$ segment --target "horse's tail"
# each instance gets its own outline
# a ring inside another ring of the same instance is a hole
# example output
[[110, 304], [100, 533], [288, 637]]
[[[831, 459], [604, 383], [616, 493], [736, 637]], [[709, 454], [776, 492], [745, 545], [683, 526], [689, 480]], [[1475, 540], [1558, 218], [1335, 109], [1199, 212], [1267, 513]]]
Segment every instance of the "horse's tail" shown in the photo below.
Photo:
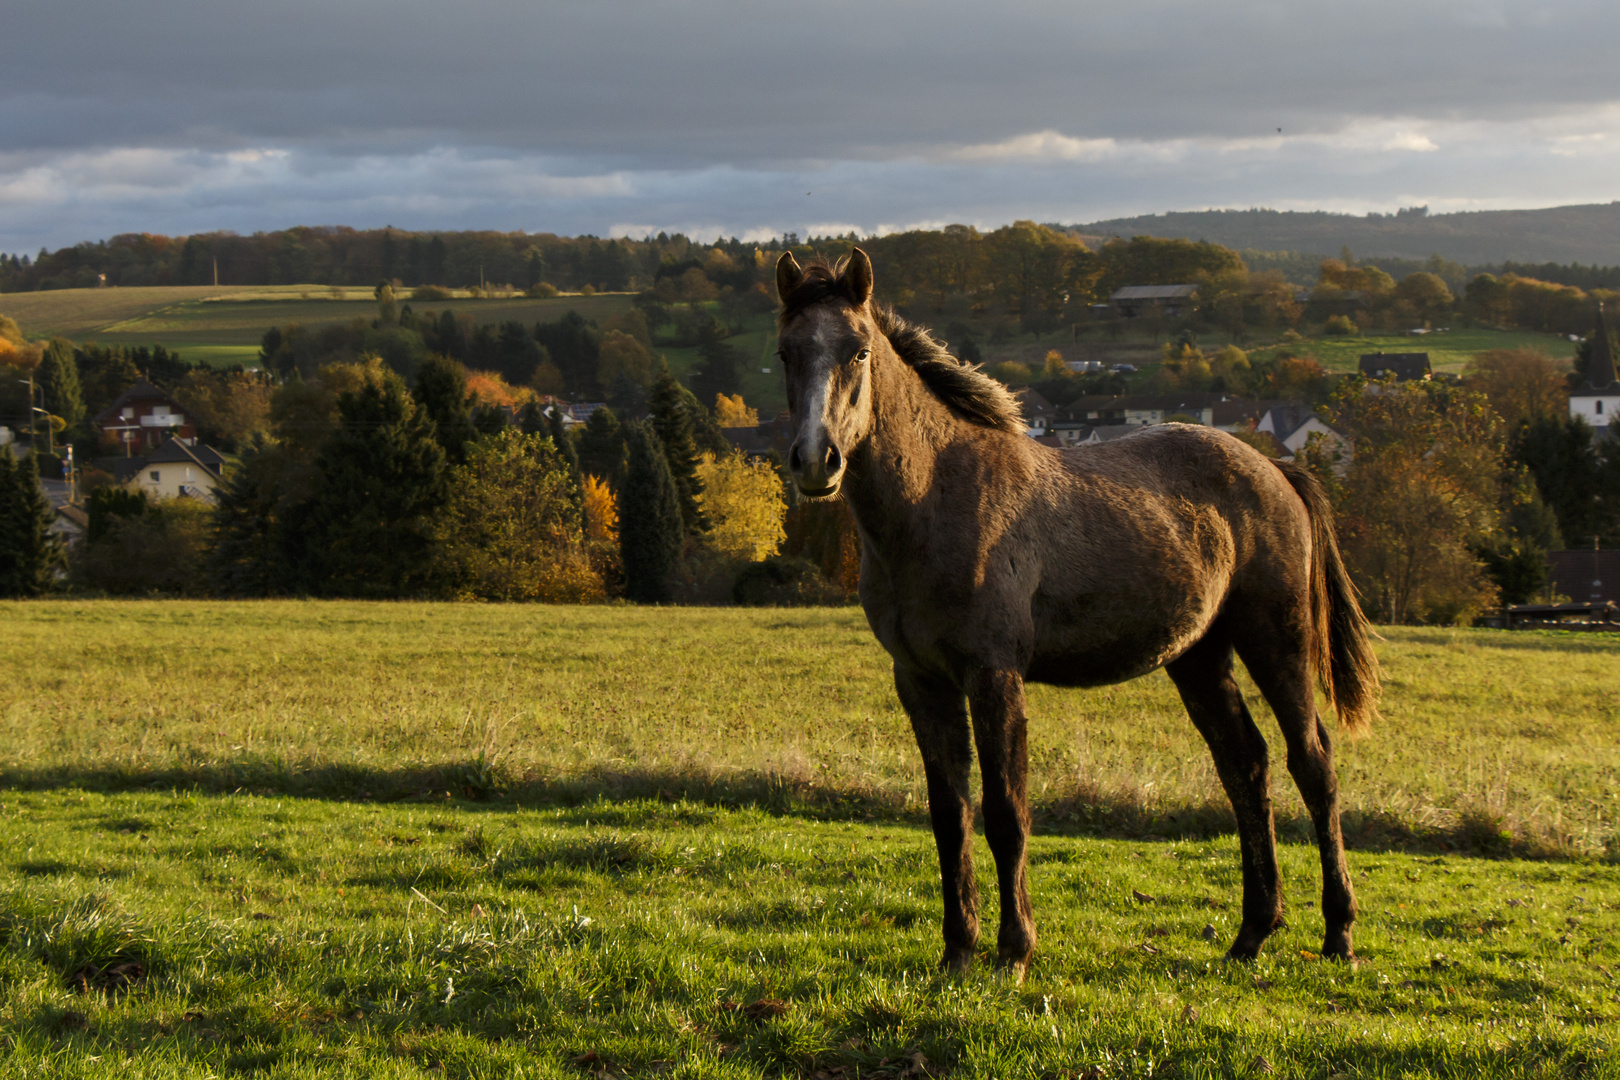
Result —
[[1312, 563], [1310, 573], [1312, 624], [1310, 655], [1322, 690], [1337, 713], [1341, 724], [1350, 734], [1365, 734], [1376, 714], [1377, 701], [1381, 690], [1378, 663], [1371, 644], [1369, 625], [1356, 599], [1354, 587], [1344, 567], [1334, 532], [1332, 509], [1318, 480], [1304, 467], [1295, 463], [1274, 461], [1305, 504], [1311, 524]]

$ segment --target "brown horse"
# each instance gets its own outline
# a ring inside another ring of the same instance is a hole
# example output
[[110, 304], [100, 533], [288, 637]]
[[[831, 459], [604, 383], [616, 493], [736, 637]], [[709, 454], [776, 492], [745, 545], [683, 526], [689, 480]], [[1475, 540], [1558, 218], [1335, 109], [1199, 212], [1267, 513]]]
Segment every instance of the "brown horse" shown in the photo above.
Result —
[[978, 899], [971, 858], [969, 772], [975, 743], [982, 773], [984, 829], [997, 865], [1001, 913], [997, 964], [1022, 979], [1037, 940], [1026, 880], [1028, 812], [1025, 680], [1080, 687], [1116, 683], [1165, 666], [1210, 751], [1235, 812], [1240, 837], [1244, 888], [1242, 923], [1228, 956], [1252, 959], [1282, 918], [1267, 748], [1233, 678], [1233, 653], [1240, 657], [1278, 719], [1287, 745], [1287, 763], [1314, 821], [1323, 874], [1324, 956], [1350, 959], [1356, 906], [1345, 860], [1330, 737], [1315, 708], [1313, 682], [1319, 684], [1347, 730], [1364, 729], [1374, 713], [1379, 678], [1364, 619], [1342, 566], [1324, 493], [1306, 470], [1273, 461], [1226, 433], [1195, 426], [1164, 424], [1100, 446], [1055, 450], [1028, 438], [1015, 401], [1005, 389], [872, 300], [872, 264], [859, 248], [841, 264], [800, 267], [790, 253], [777, 262], [780, 345], [795, 439], [788, 464], [802, 493], [846, 498], [864, 541], [859, 594], [871, 628], [893, 659], [896, 686], [922, 753], [944, 896], [944, 968], [968, 969], [978, 941]]

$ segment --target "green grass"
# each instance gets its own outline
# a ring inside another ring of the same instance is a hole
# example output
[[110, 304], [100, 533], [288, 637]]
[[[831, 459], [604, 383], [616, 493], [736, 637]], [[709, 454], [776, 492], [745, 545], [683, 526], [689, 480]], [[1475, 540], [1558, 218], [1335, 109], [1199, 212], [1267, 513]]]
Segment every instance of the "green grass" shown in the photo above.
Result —
[[[1361, 916], [1356, 969], [1318, 961], [1317, 860], [1290, 784], [1277, 779], [1289, 921], [1251, 967], [1219, 960], [1239, 918], [1238, 850], [1206, 757], [1162, 674], [1103, 691], [1030, 690], [1036, 825], [1030, 877], [1042, 944], [1023, 988], [980, 970], [960, 981], [937, 976], [940, 895], [913, 747], [879, 651], [856, 610], [724, 610], [408, 604], [47, 601], [0, 605], [9, 688], [0, 723], [0, 1076], [274, 1076], [1079, 1077], [1172, 1076], [1618, 1076], [1611, 1025], [1620, 1018], [1620, 869], [1613, 828], [1620, 749], [1612, 678], [1620, 645], [1611, 635], [1387, 630], [1385, 719], [1340, 757]], [[982, 841], [978, 853], [991, 946], [997, 898]]]
[[[1016, 988], [983, 968], [960, 981], [937, 976], [939, 896], [931, 837], [919, 827], [889, 822], [818, 822], [684, 802], [602, 803], [528, 810], [432, 798], [391, 806], [181, 791], [107, 795], [64, 791], [6, 795], [0, 815], [0, 1039], [9, 1047], [5, 1075], [541, 1076], [662, 1075], [693, 1077], [950, 1075], [954, 1077], [1163, 1076], [1611, 1076], [1620, 868], [1378, 854], [1352, 856], [1362, 907], [1356, 969], [1316, 959], [1315, 851], [1295, 844], [1281, 850], [1293, 914], [1256, 965], [1225, 964], [1219, 956], [1238, 919], [1235, 842], [1149, 843], [1039, 835], [1030, 848], [1033, 899], [1044, 937], [1027, 984]], [[103, 971], [134, 963], [142, 977], [109, 991]], [[995, 912], [993, 877], [986, 882], [986, 915]]]

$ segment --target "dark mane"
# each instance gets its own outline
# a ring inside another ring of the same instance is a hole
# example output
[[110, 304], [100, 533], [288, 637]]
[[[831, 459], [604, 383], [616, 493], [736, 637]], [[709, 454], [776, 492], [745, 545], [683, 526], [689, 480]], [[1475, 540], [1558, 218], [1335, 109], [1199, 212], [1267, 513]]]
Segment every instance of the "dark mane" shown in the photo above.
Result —
[[[871, 303], [875, 322], [899, 357], [915, 370], [932, 393], [957, 414], [975, 424], [1023, 435], [1027, 430], [1018, 402], [1001, 383], [984, 374], [979, 367], [957, 359], [925, 328], [908, 322], [886, 305]], [[811, 306], [831, 300], [842, 300], [854, 307], [854, 298], [845, 276], [846, 258], [833, 263], [816, 258], [805, 267], [801, 283], [786, 297], [778, 317], [779, 328]]]

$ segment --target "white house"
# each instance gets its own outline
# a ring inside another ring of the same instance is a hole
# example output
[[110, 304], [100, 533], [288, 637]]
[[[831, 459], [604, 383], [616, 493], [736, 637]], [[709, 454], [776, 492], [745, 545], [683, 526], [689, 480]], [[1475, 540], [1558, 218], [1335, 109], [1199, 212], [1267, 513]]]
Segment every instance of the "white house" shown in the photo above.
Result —
[[149, 498], [160, 499], [184, 497], [197, 498], [212, 502], [215, 490], [221, 482], [224, 457], [207, 446], [189, 446], [179, 438], [170, 438], [149, 457], [130, 460], [140, 468], [125, 483], [130, 489], [145, 492]]

